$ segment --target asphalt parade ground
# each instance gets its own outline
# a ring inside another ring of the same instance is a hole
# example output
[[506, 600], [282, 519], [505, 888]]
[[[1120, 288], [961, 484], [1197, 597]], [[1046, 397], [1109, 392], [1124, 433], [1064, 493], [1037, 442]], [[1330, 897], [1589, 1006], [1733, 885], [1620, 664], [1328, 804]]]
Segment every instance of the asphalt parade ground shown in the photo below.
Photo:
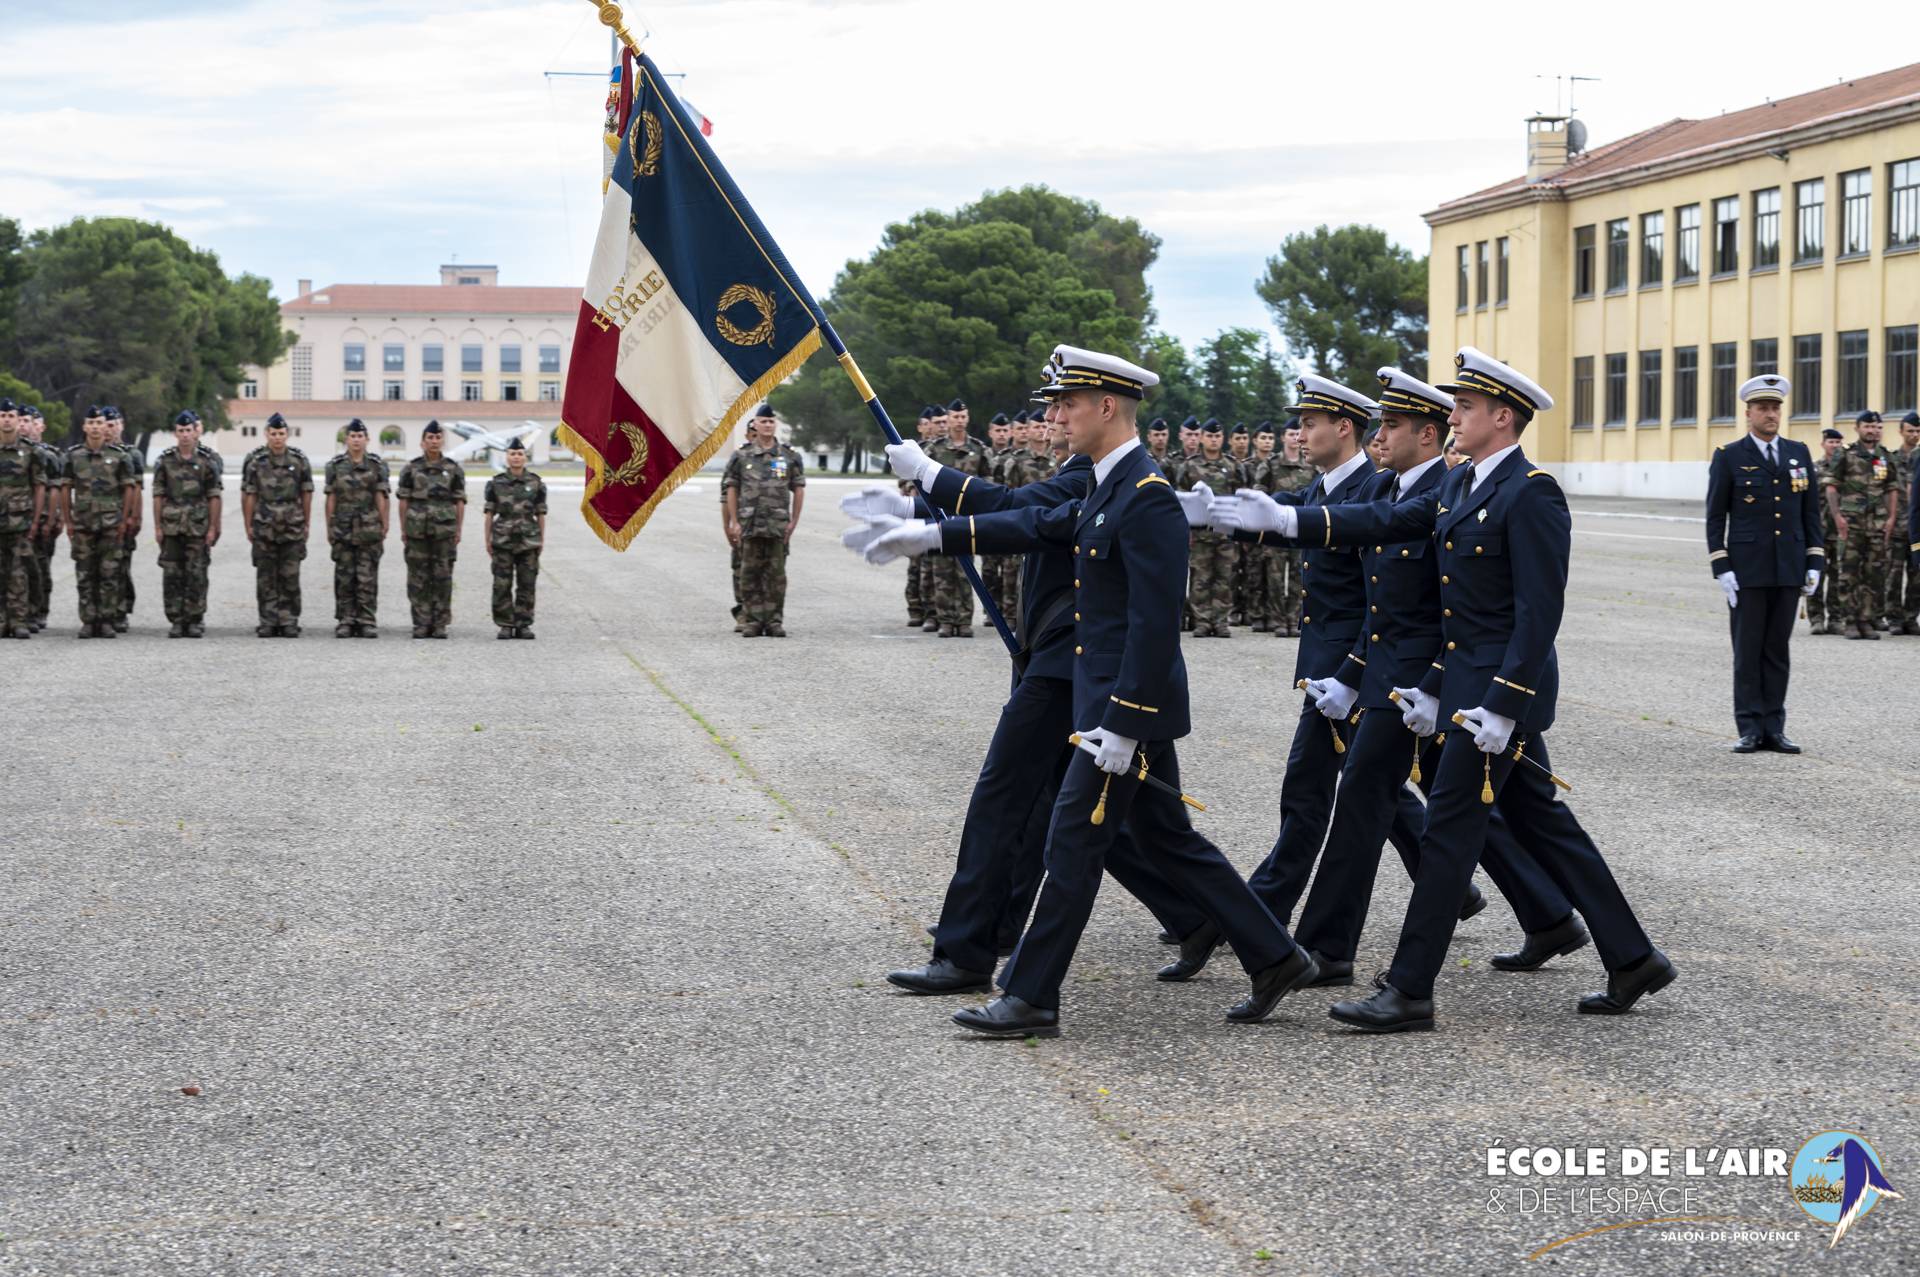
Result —
[[[3, 643], [6, 895], [0, 918], [0, 1273], [1790, 1273], [1819, 1261], [1854, 1274], [1920, 1272], [1920, 877], [1915, 868], [1920, 639], [1794, 638], [1789, 728], [1805, 755], [1733, 757], [1728, 626], [1691, 507], [1578, 501], [1554, 766], [1680, 981], [1621, 1019], [1575, 1016], [1574, 999], [1604, 982], [1591, 947], [1529, 975], [1494, 972], [1485, 958], [1520, 938], [1503, 900], [1463, 925], [1437, 992], [1440, 1032], [1375, 1038], [1340, 1032], [1325, 1007], [1345, 990], [1306, 990], [1257, 1027], [1223, 1022], [1245, 979], [1225, 955], [1189, 986], [1158, 985], [1154, 922], [1109, 883], [1066, 986], [1058, 1041], [976, 1042], [947, 1021], [963, 1000], [900, 995], [883, 974], [924, 960], [968, 793], [1006, 686], [1006, 659], [992, 635], [946, 641], [905, 629], [901, 568], [871, 569], [838, 548], [840, 483], [815, 482], [794, 548], [784, 642], [736, 637], [712, 476], [669, 499], [626, 555], [600, 546], [556, 489], [534, 643], [495, 640], [476, 510], [459, 560], [451, 641], [409, 641], [398, 540], [383, 561], [380, 641], [335, 640], [325, 546], [305, 563], [306, 637], [255, 639], [252, 573], [230, 500], [204, 641], [166, 640], [152, 543], [139, 548], [132, 634], [79, 643], [64, 541], [52, 627], [30, 643]], [[1186, 646], [1197, 730], [1180, 750], [1199, 825], [1246, 871], [1269, 849], [1298, 694], [1289, 688], [1294, 642], [1243, 631]], [[1894, 1188], [1838, 1243], [1792, 1199], [1785, 1176], [1729, 1173], [1728, 1149], [1797, 1149], [1828, 1130], [1867, 1138]], [[1599, 1174], [1489, 1175], [1489, 1147], [1604, 1150]], [[1409, 888], [1388, 854], [1357, 967], [1386, 966]], [[1672, 1174], [1630, 1173], [1624, 1149], [1671, 1150]]]

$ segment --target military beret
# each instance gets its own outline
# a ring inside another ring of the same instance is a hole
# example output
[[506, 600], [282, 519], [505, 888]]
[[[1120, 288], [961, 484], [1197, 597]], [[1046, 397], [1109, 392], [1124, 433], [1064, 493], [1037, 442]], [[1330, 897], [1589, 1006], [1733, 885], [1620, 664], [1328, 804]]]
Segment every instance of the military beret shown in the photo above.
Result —
[[37, 419], [41, 419], [43, 414], [39, 408], [34, 405], [28, 404], [20, 407], [19, 411], [24, 415], [30, 418]]
[[1164, 417], [1154, 418], [1149, 427], [1149, 430], [1160, 431], [1164, 431], [1168, 429], [1168, 423]]
[[1901, 425], [1920, 425], [1920, 411], [1914, 411], [1910, 410], [1901, 420]]
[[1300, 424], [1298, 416], [1288, 417], [1282, 431], [1294, 431], [1300, 429]]
[[1857, 414], [1855, 425], [1878, 424], [1882, 422], [1881, 415], [1873, 410], [1867, 410]]
[[17, 411], [16, 403], [9, 398], [0, 398], [0, 412], [12, 412]]
[[286, 428], [288, 425], [287, 421], [282, 414], [275, 412], [269, 417], [265, 423], [267, 428]]
[[1821, 435], [1822, 439], [1844, 440], [1844, 436], [1842, 432], [1837, 429], [1831, 427], [1827, 427], [1822, 430]]
[[[200, 420], [196, 412], [190, 409], [183, 409], [175, 417], [173, 423], [176, 427], [195, 424]], [[98, 410], [90, 410], [89, 415], [98, 416], [103, 414]]]
[[526, 451], [526, 447], [521, 438], [516, 437], [509, 442], [506, 448], [507, 452], [518, 451]]
[[84, 417], [89, 418], [98, 417], [102, 415], [102, 409], [97, 405], [89, 405], [84, 414]]
[[775, 417], [775, 413], [771, 408], [770, 403], [762, 403], [755, 411], [753, 415], [757, 419], [771, 419]]
[[444, 433], [441, 424], [436, 420], [430, 420], [422, 430], [423, 437], [427, 435], [440, 435]]
[[1009, 417], [1003, 412], [997, 412], [988, 424], [993, 425], [1005, 425], [1010, 424]]
[[953, 412], [964, 411], [967, 406], [961, 398], [957, 396], [947, 405], [947, 412]]
[[1193, 415], [1189, 415], [1181, 424], [1179, 429], [1184, 430], [1193, 429], [1197, 429], [1200, 424], [1199, 419]]
[[923, 407], [919, 417], [923, 420], [931, 419], [938, 415], [936, 409], [931, 406]]
[[1231, 429], [1229, 433], [1232, 435], [1247, 435], [1248, 429], [1244, 422], [1236, 422]]
[[1262, 421], [1254, 430], [1255, 435], [1266, 435], [1270, 436], [1275, 433], [1273, 425], [1271, 421]]
[[358, 433], [363, 434], [367, 433], [367, 427], [360, 419], [356, 418], [349, 421], [344, 428], [344, 433], [349, 435]]
[[1014, 424], [1027, 424], [1030, 419], [1030, 413], [1026, 410], [1021, 410], [1015, 414], [1013, 420]]
[[102, 414], [109, 419], [119, 420], [124, 418], [120, 409], [114, 405], [108, 405], [102, 409]]
[[1201, 432], [1211, 434], [1222, 432], [1222, 425], [1217, 418], [1209, 418], [1205, 423], [1200, 426]]

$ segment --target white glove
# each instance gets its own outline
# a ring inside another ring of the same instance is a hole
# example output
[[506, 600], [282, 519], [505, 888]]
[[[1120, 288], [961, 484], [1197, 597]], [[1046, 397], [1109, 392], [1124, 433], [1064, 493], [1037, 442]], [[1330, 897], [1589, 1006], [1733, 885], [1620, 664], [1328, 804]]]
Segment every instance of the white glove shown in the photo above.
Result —
[[1812, 569], [1807, 571], [1804, 585], [1802, 591], [1803, 595], [1811, 597], [1818, 589], [1821, 578], [1821, 572], [1817, 569]]
[[894, 474], [903, 479], [912, 480], [929, 489], [941, 466], [926, 455], [916, 442], [906, 441], [901, 443], [887, 445], [885, 451], [889, 465]]
[[915, 519], [904, 521], [887, 531], [866, 548], [864, 557], [869, 564], [882, 565], [902, 556], [916, 557], [940, 548], [942, 530], [937, 522]]
[[852, 552], [863, 555], [869, 547], [883, 535], [902, 524], [903, 520], [890, 514], [872, 515], [842, 532], [841, 538], [843, 545]]
[[1289, 537], [1296, 534], [1298, 526], [1298, 510], [1277, 502], [1269, 495], [1254, 489], [1240, 489], [1233, 496], [1216, 498], [1210, 507], [1209, 520], [1213, 526], [1225, 531], [1272, 532]]
[[1494, 713], [1481, 706], [1462, 711], [1463, 724], [1474, 733], [1475, 744], [1482, 752], [1490, 754], [1504, 754], [1516, 725], [1515, 720]]
[[1437, 699], [1417, 688], [1392, 688], [1398, 697], [1404, 725], [1418, 737], [1432, 736], [1436, 729], [1438, 706]]
[[1307, 680], [1307, 690], [1322, 715], [1336, 721], [1347, 718], [1357, 697], [1358, 690], [1332, 678], [1317, 680]]
[[1737, 607], [1737, 598], [1739, 587], [1734, 571], [1729, 571], [1718, 576], [1729, 609]]
[[838, 509], [853, 519], [866, 519], [882, 515], [903, 519], [914, 517], [914, 503], [912, 498], [900, 493], [895, 489], [880, 485], [870, 485], [853, 494], [841, 498]]
[[1190, 528], [1201, 528], [1208, 526], [1208, 509], [1211, 502], [1216, 498], [1208, 485], [1201, 481], [1190, 491], [1175, 493]]
[[1096, 764], [1102, 771], [1117, 775], [1126, 774], [1135, 768], [1137, 741], [1098, 727], [1079, 732], [1082, 748], [1093, 754]]

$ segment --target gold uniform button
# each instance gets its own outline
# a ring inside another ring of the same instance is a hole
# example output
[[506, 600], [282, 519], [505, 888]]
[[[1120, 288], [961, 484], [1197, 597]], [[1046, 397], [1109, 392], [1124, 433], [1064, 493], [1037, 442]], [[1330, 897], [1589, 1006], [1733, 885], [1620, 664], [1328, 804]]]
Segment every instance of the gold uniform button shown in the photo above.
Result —
[[1370, 605], [1370, 612], [1377, 614], [1379, 609], [1378, 609], [1377, 605]]
[[1079, 622], [1082, 618], [1080, 613], [1076, 612], [1074, 615], [1074, 619]]
[[1075, 588], [1080, 588], [1081, 584], [1080, 579], [1076, 578], [1074, 582]]
[[1370, 636], [1370, 641], [1376, 643], [1380, 641], [1380, 636], [1376, 633], [1371, 635]]
[[1450, 577], [1444, 574], [1441, 578], [1441, 582], [1444, 586], [1450, 584]]
[[1383, 552], [1383, 545], [1376, 545], [1375, 550], [1376, 554]]
[[1445, 543], [1445, 548], [1449, 550], [1453, 549], [1453, 544], [1450, 540]]
[[1452, 651], [1456, 649], [1456, 643], [1450, 640], [1447, 644], [1447, 650]]
[[1097, 557], [1097, 549], [1089, 549], [1088, 553], [1088, 557]]
[[1075, 650], [1076, 655], [1082, 654], [1083, 650], [1083, 646], [1076, 645]]
[[1303, 615], [1302, 620], [1302, 624], [1310, 623], [1311, 617]]
[[1377, 574], [1372, 576], [1370, 576], [1370, 583], [1378, 583], [1378, 578]]
[[1483, 552], [1483, 546], [1475, 545], [1474, 551], [1477, 556]]
[[1400, 557], [1409, 557], [1409, 550], [1404, 548], [1400, 550]]
[[1782, 531], [1777, 529], [1775, 533], [1776, 537], [1782, 535]]
[[1311, 564], [1307, 563], [1303, 563], [1301, 570], [1304, 572], [1310, 568]]
[[1453, 614], [1450, 608], [1443, 608], [1443, 616], [1450, 618]]

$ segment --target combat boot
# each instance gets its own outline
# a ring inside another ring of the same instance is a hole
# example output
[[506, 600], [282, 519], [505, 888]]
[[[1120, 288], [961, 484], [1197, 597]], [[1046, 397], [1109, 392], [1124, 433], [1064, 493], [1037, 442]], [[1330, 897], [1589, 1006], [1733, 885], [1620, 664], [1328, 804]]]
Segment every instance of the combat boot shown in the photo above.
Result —
[[[787, 636], [783, 626], [776, 622], [766, 626], [765, 635], [770, 637], [783, 638]], [[532, 637], [531, 631], [526, 631], [522, 637]]]
[[175, 622], [169, 627], [168, 638], [181, 638], [186, 636], [186, 625], [182, 622]]
[[356, 628], [356, 636], [361, 638], [370, 639], [376, 639], [378, 635], [377, 625], [367, 624]]
[[961, 625], [955, 627], [955, 637], [970, 639], [974, 637], [974, 632], [971, 625]]
[[110, 627], [114, 633], [127, 633], [129, 630], [129, 623], [125, 617], [121, 617], [112, 622]]
[[929, 618], [923, 623], [922, 628], [923, 632], [937, 634], [941, 631], [941, 626], [937, 619]]
[[413, 627], [411, 636], [415, 639], [425, 639], [430, 636], [429, 627], [417, 625]]
[[356, 633], [355, 627], [348, 623], [341, 623], [337, 624], [334, 632], [336, 638], [345, 638], [354, 637]]
[[276, 627], [265, 625], [256, 625], [256, 636], [260, 638], [271, 638], [276, 636], [277, 632]]
[[1920, 623], [1910, 619], [1903, 623], [1897, 633], [1904, 636], [1920, 636]]
[[537, 637], [531, 626], [527, 626], [523, 625], [516, 628], [514, 637], [518, 639], [529, 640], [535, 640]]
[[504, 625], [499, 627], [496, 636], [497, 640], [510, 640], [516, 637], [514, 627]]
[[191, 638], [198, 639], [204, 637], [205, 631], [203, 623], [197, 619], [187, 624], [187, 636]]

